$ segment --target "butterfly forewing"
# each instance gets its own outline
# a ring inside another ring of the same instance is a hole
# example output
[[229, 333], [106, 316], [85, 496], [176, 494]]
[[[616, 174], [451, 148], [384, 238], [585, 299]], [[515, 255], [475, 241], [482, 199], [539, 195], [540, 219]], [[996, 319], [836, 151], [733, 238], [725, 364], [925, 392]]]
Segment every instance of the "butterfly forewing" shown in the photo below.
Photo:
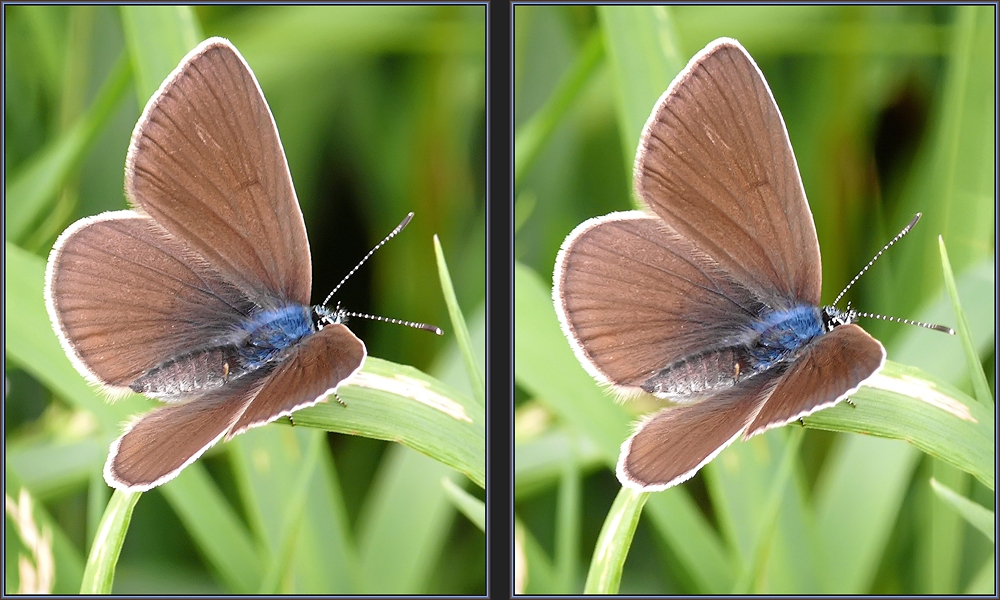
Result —
[[47, 267], [45, 295], [50, 318], [65, 349], [79, 371], [92, 381], [118, 391], [125, 391], [135, 378], [170, 357], [206, 345], [215, 336], [225, 334], [239, 325], [254, 306], [245, 296], [175, 238], [149, 218], [130, 211], [117, 211], [79, 221], [64, 232], [53, 247]]
[[655, 372], [677, 360], [720, 344], [724, 340], [741, 334], [762, 307], [745, 288], [738, 286], [684, 239], [670, 231], [658, 218], [639, 211], [612, 214], [582, 223], [567, 239], [556, 263], [553, 297], [562, 326], [578, 355], [593, 375], [625, 392], [634, 391]]
[[762, 74], [746, 51], [734, 40], [720, 39], [697, 54], [659, 100], [645, 126], [636, 159], [634, 186], [639, 197], [666, 223], [718, 263], [720, 267], [774, 309], [787, 308], [797, 300], [816, 305], [820, 301], [821, 275], [819, 246], [812, 219], [784, 123]]
[[253, 73], [234, 47], [227, 41], [216, 37], [199, 45], [167, 79], [148, 104], [135, 129], [126, 162], [126, 192], [130, 200], [266, 308], [273, 308], [287, 301], [309, 304], [311, 287], [311, 263], [305, 227], [274, 120]]

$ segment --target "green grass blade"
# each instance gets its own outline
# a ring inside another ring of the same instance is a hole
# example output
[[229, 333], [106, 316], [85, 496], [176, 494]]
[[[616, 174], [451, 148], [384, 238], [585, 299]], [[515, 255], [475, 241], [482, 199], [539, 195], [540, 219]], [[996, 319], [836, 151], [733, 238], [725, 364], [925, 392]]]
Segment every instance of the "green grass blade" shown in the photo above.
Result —
[[599, 6], [598, 10], [605, 38], [607, 54], [614, 76], [624, 160], [630, 174], [641, 131], [656, 101], [685, 63], [675, 31], [671, 8], [660, 6]]
[[567, 593], [576, 592], [575, 588], [578, 565], [578, 552], [580, 544], [581, 514], [581, 479], [580, 468], [572, 452], [563, 464], [558, 486], [558, 492], [556, 508], [555, 539], [555, 566], [560, 588]]
[[518, 190], [521, 182], [559, 123], [569, 109], [582, 92], [604, 56], [604, 45], [600, 32], [595, 30], [579, 52], [573, 64], [563, 76], [543, 106], [515, 132], [514, 181], [514, 189]]
[[330, 401], [296, 412], [294, 418], [296, 426], [317, 427], [325, 430], [397, 442], [414, 449], [461, 472], [481, 487], [485, 487], [485, 412], [481, 406], [437, 380], [411, 367], [368, 357], [362, 370], [337, 391], [348, 407]]
[[731, 589], [735, 578], [735, 568], [732, 554], [698, 506], [684, 489], [678, 486], [650, 495], [645, 510], [659, 534], [670, 546], [694, 582], [699, 593], [714, 594], [725, 594]]
[[434, 247], [441, 287], [459, 348], [464, 359], [474, 398], [481, 407], [485, 407], [485, 387], [483, 377], [478, 368], [469, 335], [467, 324], [457, 300], [448, 268], [438, 236], [434, 234], [433, 239]]
[[198, 22], [191, 7], [187, 6], [127, 6], [120, 9], [122, 23], [131, 60], [138, 105], [144, 107], [153, 94], [159, 89], [161, 83], [178, 65], [181, 59], [203, 39]]
[[604, 521], [593, 555], [584, 590], [584, 594], [617, 594], [620, 584], [622, 571], [642, 509], [650, 494], [623, 487], [616, 498]]
[[982, 565], [972, 580], [965, 589], [964, 593], [990, 596], [995, 595], [996, 584], [995, 573], [996, 558], [995, 553], [983, 561]]
[[887, 361], [885, 367], [853, 396], [856, 408], [844, 403], [803, 418], [806, 426], [835, 431], [853, 432], [886, 438], [903, 440], [926, 453], [943, 460], [975, 476], [990, 489], [994, 489], [994, 415], [992, 407], [983, 406], [955, 388], [928, 375], [918, 369]]
[[515, 517], [514, 593], [519, 594], [527, 593], [536, 594], [555, 594], [563, 592], [557, 586], [553, 566], [541, 545], [519, 519]]
[[[228, 443], [236, 483], [247, 519], [263, 553], [270, 555], [269, 564], [273, 566], [275, 556], [281, 555], [288, 525], [286, 514], [289, 506], [296, 501], [297, 477], [306, 467], [306, 455], [314, 437], [326, 438], [322, 431], [311, 428], [277, 426], [254, 428]], [[292, 591], [300, 593], [357, 593], [356, 571], [357, 563], [356, 549], [350, 529], [342, 492], [328, 452], [321, 452], [320, 468], [312, 470], [311, 484], [300, 518], [309, 525], [298, 530], [294, 543], [295, 560], [284, 573], [288, 577], [283, 581], [294, 581], [294, 588], [281, 587], [281, 591]]]
[[455, 513], [439, 480], [451, 474], [446, 465], [399, 445], [390, 445], [358, 519], [359, 575], [362, 594], [383, 594], [421, 593], [425, 591], [430, 572], [441, 552], [447, 531]]
[[127, 88], [131, 73], [126, 57], [122, 56], [112, 70], [92, 105], [73, 127], [44, 147], [11, 177], [6, 188], [6, 240], [20, 240], [30, 232], [30, 228], [45, 211], [50, 210], [58, 192], [82, 162], [118, 106]]
[[589, 440], [576, 435], [565, 428], [554, 427], [528, 439], [515, 439], [514, 464], [515, 498], [528, 497], [542, 489], [548, 488], [558, 480], [565, 462], [573, 458], [584, 472], [590, 472], [605, 464], [596, 446]]
[[932, 488], [939, 498], [949, 505], [972, 526], [983, 533], [990, 541], [995, 543], [995, 513], [987, 508], [960, 495], [950, 488], [932, 478], [930, 482]]
[[319, 460], [320, 449], [324, 444], [326, 437], [314, 431], [306, 451], [306, 455], [301, 467], [295, 476], [289, 499], [283, 509], [282, 516], [283, 527], [280, 541], [277, 547], [277, 552], [267, 566], [259, 592], [262, 595], [278, 593], [280, 581], [293, 571], [291, 564], [294, 554], [293, 550], [300, 531], [309, 525], [305, 518], [306, 496]]
[[[799, 482], [802, 478], [798, 462], [793, 463], [792, 480], [796, 485], [785, 486], [780, 497], [776, 501], [774, 484], [781, 476], [781, 456], [788, 456], [789, 434], [795, 429], [785, 428], [742, 442], [738, 441], [725, 450], [703, 469], [715, 519], [734, 559], [744, 577], [743, 587], [753, 584], [748, 578], [758, 581], [755, 591], [763, 593], [791, 593], [818, 589], [819, 560], [810, 542], [810, 532], [813, 519], [810, 501]], [[773, 531], [765, 536], [765, 522], [775, 502], [779, 501], [781, 507]], [[755, 562], [760, 556], [762, 539], [767, 539], [767, 561]], [[726, 593], [739, 588], [734, 574]]]
[[764, 507], [763, 515], [753, 549], [750, 555], [751, 560], [745, 567], [733, 590], [733, 594], [747, 594], [753, 592], [763, 577], [767, 562], [766, 558], [777, 528], [779, 514], [798, 453], [804, 434], [804, 429], [793, 429], [788, 437], [783, 458], [773, 482], [770, 487], [770, 492]]
[[200, 462], [195, 462], [180, 472], [177, 477], [159, 488], [193, 539], [211, 568], [229, 589], [237, 593], [253, 593], [259, 588], [263, 572], [263, 563], [253, 539]]
[[485, 533], [485, 503], [467, 492], [449, 478], [442, 478], [441, 483], [448, 498], [456, 508], [472, 522], [478, 528]]
[[[899, 441], [866, 436], [843, 436], [837, 440], [826, 460], [815, 486], [814, 498], [817, 526], [817, 542], [823, 566], [820, 593], [851, 594], [867, 593], [887, 544], [920, 456], [915, 448]], [[863, 402], [854, 397], [860, 408]]]
[[115, 570], [134, 507], [142, 494], [137, 492], [129, 493], [116, 490], [108, 504], [97, 530], [97, 534], [93, 543], [84, 572], [80, 590], [80, 594], [111, 594]]
[[957, 332], [962, 343], [970, 376], [977, 400], [981, 403], [992, 406], [993, 397], [978, 355], [974, 347], [967, 318], [961, 304], [956, 285], [954, 276], [943, 237], [939, 236], [938, 240], [945, 285], [951, 300], [957, 326]]

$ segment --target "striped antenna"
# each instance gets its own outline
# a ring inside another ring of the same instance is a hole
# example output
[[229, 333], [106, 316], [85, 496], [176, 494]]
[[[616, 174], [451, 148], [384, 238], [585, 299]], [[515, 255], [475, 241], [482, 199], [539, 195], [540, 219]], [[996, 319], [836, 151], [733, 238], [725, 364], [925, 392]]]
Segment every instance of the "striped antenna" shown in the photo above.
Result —
[[385, 322], [407, 326], [432, 332], [438, 335], [443, 335], [443, 331], [438, 327], [432, 325], [416, 322], [408, 321], [397, 319], [362, 313], [339, 311], [340, 318], [355, 317]]
[[411, 211], [398, 226], [394, 229], [380, 242], [367, 253], [361, 260], [335, 287], [326, 298], [322, 304], [325, 307], [339, 289], [372, 255], [388, 241], [398, 234], [410, 221], [415, 214]]
[[863, 312], [856, 312], [855, 314], [860, 317], [872, 318], [922, 327], [949, 334], [954, 335], [955, 333], [953, 329], [945, 326], [906, 319], [871, 313]]
[[844, 295], [874, 263], [886, 250], [911, 230], [921, 217], [921, 213], [917, 213], [907, 226], [906, 226], [875, 255], [869, 262], [849, 283], [840, 293], [833, 302], [833, 306], [836, 306], [837, 304]]
[[[849, 283], [840, 293], [833, 302], [834, 307], [843, 296], [859, 279], [885, 251], [910, 231], [923, 214], [917, 213], [911, 221], [872, 258], [869, 262]], [[954, 330], [945, 326], [878, 314], [865, 312], [854, 311], [855, 316], [913, 325], [953, 335], [955, 334]], [[850, 302], [846, 311], [851, 312]]]

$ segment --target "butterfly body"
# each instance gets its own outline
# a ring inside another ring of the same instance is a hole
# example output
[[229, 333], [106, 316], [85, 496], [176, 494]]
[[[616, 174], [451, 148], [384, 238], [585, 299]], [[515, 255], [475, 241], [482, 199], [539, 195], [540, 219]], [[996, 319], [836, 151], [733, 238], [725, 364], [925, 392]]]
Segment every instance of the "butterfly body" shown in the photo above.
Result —
[[[734, 343], [683, 358], [658, 371], [641, 385], [643, 391], [681, 403], [691, 402], [735, 386], [745, 380], [795, 361], [809, 342], [826, 333], [835, 325], [825, 315], [841, 312], [831, 307], [820, 308], [808, 305], [800, 305], [787, 310], [768, 310], [759, 318], [751, 322], [746, 332]], [[854, 322], [841, 319], [836, 325]]]
[[228, 335], [211, 341], [206, 345], [171, 358], [145, 372], [128, 385], [132, 391], [163, 400], [179, 400], [222, 387], [231, 381], [280, 362], [286, 355], [288, 350], [303, 338], [318, 330], [310, 316], [310, 309], [294, 304], [283, 308], [262, 310], [248, 318]]

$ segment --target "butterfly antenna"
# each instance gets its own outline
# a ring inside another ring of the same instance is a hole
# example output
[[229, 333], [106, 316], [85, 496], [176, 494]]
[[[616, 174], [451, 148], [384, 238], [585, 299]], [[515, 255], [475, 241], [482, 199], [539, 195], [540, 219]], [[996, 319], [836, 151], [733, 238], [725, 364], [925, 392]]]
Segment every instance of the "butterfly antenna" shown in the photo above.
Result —
[[398, 226], [394, 229], [381, 241], [368, 252], [361, 260], [335, 287], [326, 298], [322, 304], [324, 306], [329, 302], [334, 295], [339, 289], [376, 251], [406, 227], [414, 215], [411, 211]]
[[397, 324], [432, 332], [438, 335], [443, 335], [443, 330], [435, 326], [427, 324], [367, 314], [363, 313], [349, 312], [344, 311], [339, 314], [343, 317], [355, 317]]
[[907, 319], [865, 312], [855, 312], [857, 316], [877, 319], [917, 326], [953, 335], [955, 334], [953, 329], [945, 326], [917, 321]]
[[886, 250], [911, 230], [921, 217], [921, 213], [917, 213], [907, 226], [906, 226], [875, 255], [869, 262], [849, 283], [840, 293], [831, 305], [835, 307], [844, 295], [874, 263]]
[[[934, 324], [878, 314], [858, 311], [852, 311], [849, 302], [847, 306], [847, 311], [852, 313], [858, 317], [870, 318], [917, 326], [953, 335], [956, 334], [952, 328], [941, 325]], [[869, 263], [856, 275], [836, 298], [833, 304], [835, 306], [844, 295], [886, 250], [911, 230], [921, 217], [921, 213], [917, 213], [911, 221], [871, 259]]]

